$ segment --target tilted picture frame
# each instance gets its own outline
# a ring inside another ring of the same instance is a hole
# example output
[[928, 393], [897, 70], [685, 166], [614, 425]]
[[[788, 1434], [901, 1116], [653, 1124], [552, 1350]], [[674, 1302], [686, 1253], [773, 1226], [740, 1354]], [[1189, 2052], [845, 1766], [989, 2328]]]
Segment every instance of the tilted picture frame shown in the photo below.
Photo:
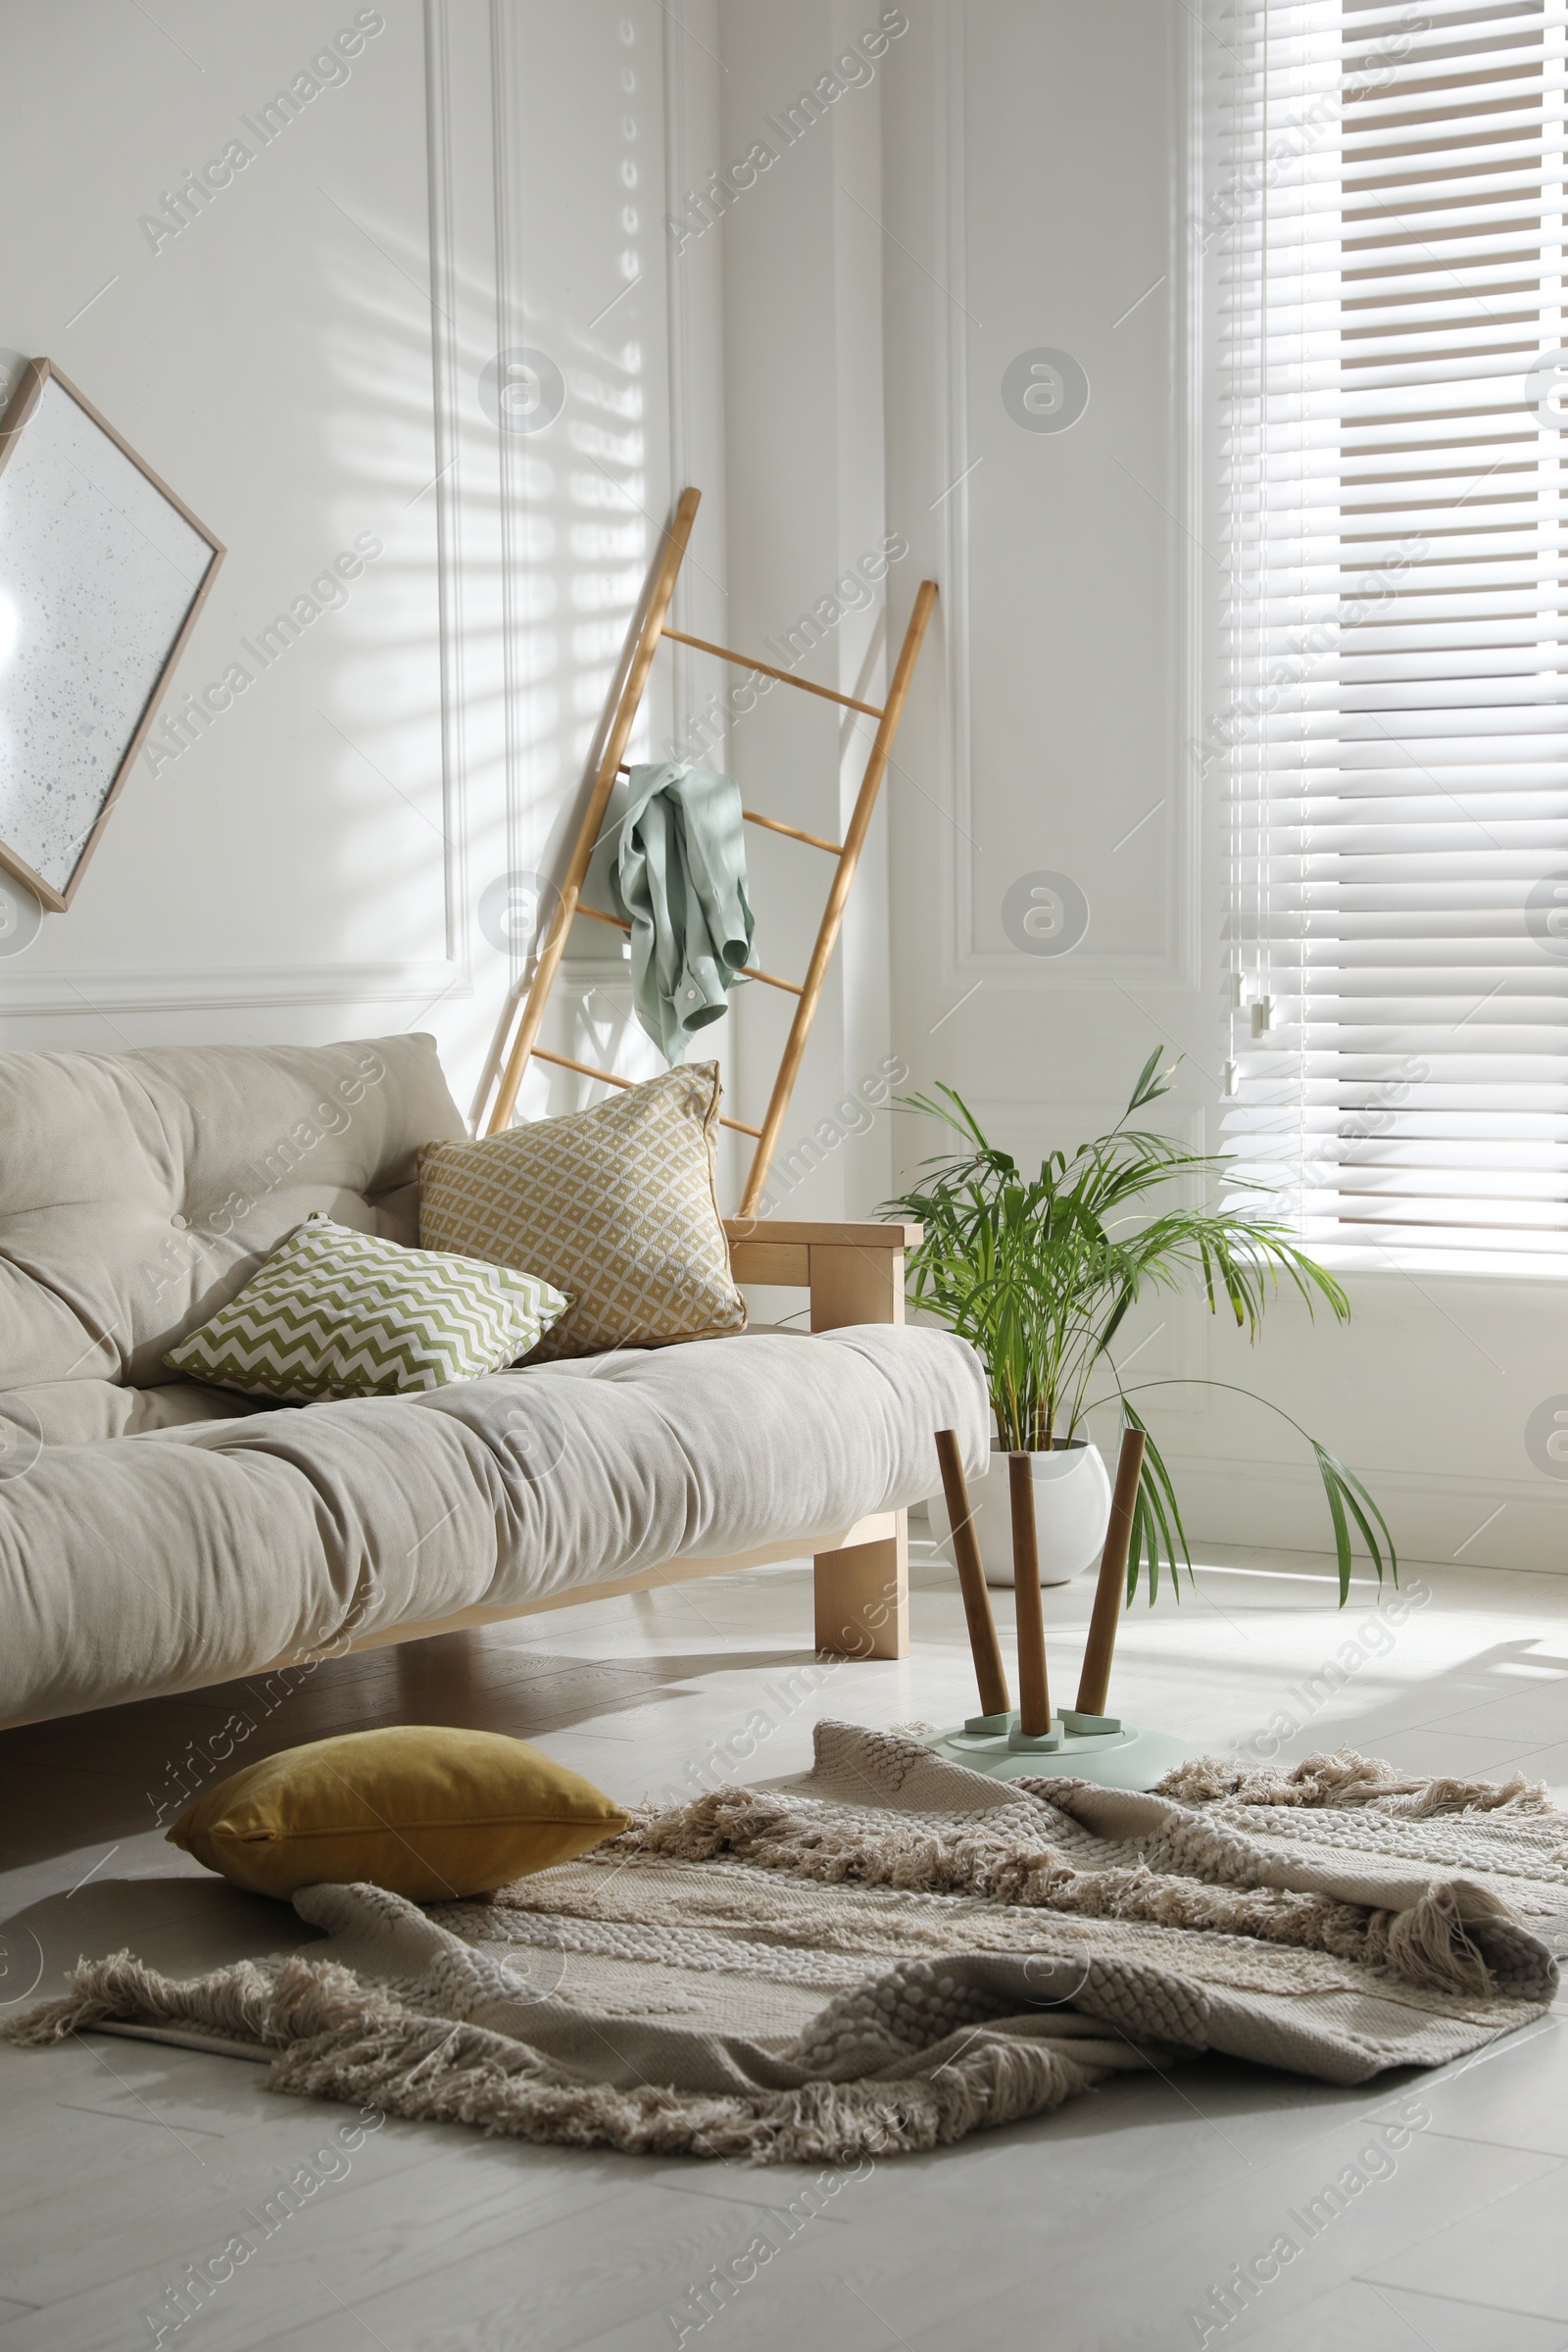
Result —
[[30, 360], [0, 421], [0, 865], [55, 912], [69, 908], [226, 552], [214, 535], [46, 357]]

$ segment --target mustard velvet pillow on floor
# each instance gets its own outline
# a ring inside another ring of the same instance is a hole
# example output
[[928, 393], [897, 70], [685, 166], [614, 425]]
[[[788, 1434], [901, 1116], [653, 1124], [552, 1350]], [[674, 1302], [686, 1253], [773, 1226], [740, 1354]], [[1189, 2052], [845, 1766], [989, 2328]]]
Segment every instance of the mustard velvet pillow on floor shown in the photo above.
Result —
[[624, 1346], [660, 1345], [745, 1329], [748, 1309], [731, 1274], [729, 1251], [714, 1190], [714, 1139], [720, 1095], [716, 1063], [684, 1064], [581, 1112], [526, 1123], [474, 1143], [431, 1143], [419, 1155], [421, 1247], [528, 1270], [569, 1295], [572, 1304], [534, 1348], [534, 1362]]
[[244, 1889], [286, 1899], [309, 1885], [368, 1883], [418, 1901], [450, 1900], [485, 1892], [577, 1855], [627, 1827], [629, 1816], [589, 1782], [521, 1740], [476, 1730], [398, 1726], [319, 1740], [257, 1761], [197, 1799], [167, 1834], [167, 1839]]

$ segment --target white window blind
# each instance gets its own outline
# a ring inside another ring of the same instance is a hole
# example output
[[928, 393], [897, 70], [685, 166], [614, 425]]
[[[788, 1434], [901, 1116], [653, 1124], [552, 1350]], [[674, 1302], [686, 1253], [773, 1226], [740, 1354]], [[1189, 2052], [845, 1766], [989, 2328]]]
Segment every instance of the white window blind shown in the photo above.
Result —
[[1204, 764], [1226, 774], [1230, 814], [1231, 1046], [1224, 1129], [1244, 1171], [1282, 1188], [1307, 1244], [1340, 1263], [1568, 1274], [1568, 599], [1564, 585], [1568, 438], [1565, 0], [1423, 0], [1415, 7], [1348, 0], [1239, 0], [1219, 22], [1210, 119], [1215, 172], [1206, 223], [1222, 423], [1220, 684], [1204, 732]]

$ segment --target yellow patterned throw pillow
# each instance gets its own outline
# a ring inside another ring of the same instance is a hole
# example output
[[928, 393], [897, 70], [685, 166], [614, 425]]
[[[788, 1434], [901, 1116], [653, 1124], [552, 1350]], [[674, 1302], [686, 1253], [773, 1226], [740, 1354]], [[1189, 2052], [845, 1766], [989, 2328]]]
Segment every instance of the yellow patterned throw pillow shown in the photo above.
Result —
[[686, 1064], [583, 1111], [525, 1124], [474, 1143], [431, 1143], [419, 1154], [420, 1237], [423, 1247], [527, 1269], [569, 1294], [573, 1303], [534, 1350], [534, 1362], [624, 1346], [647, 1346], [709, 1337], [745, 1328], [747, 1308], [731, 1275], [728, 1247], [714, 1193], [714, 1137], [720, 1098], [716, 1063]]

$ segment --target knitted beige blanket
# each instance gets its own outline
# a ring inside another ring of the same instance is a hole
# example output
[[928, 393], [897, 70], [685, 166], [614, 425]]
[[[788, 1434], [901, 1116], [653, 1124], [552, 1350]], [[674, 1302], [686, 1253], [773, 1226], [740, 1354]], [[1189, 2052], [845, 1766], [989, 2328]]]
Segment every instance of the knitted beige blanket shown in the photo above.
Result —
[[1568, 1910], [1568, 1820], [1526, 1786], [1412, 1780], [1346, 1751], [1282, 1773], [1239, 1774], [1210, 1760], [1183, 1768], [1149, 1796], [1054, 1778], [1000, 1784], [942, 1760], [910, 1738], [829, 1722], [818, 1727], [811, 1773], [771, 1790], [726, 1789], [670, 1814], [644, 1813], [612, 1844], [480, 1900], [422, 1908], [368, 1885], [307, 1888], [294, 1907], [327, 1936], [304, 1954], [242, 1963], [187, 1984], [160, 1976], [127, 1954], [77, 1966], [72, 1991], [3, 2028], [7, 2038], [36, 2044], [104, 2026], [267, 2060], [270, 2086], [527, 2138], [758, 2161], [843, 2162], [923, 2148], [1053, 2108], [1111, 2074], [1214, 2051], [1349, 2085], [1393, 2067], [1445, 2063], [1537, 2017], [1556, 1989], [1555, 1944]]

